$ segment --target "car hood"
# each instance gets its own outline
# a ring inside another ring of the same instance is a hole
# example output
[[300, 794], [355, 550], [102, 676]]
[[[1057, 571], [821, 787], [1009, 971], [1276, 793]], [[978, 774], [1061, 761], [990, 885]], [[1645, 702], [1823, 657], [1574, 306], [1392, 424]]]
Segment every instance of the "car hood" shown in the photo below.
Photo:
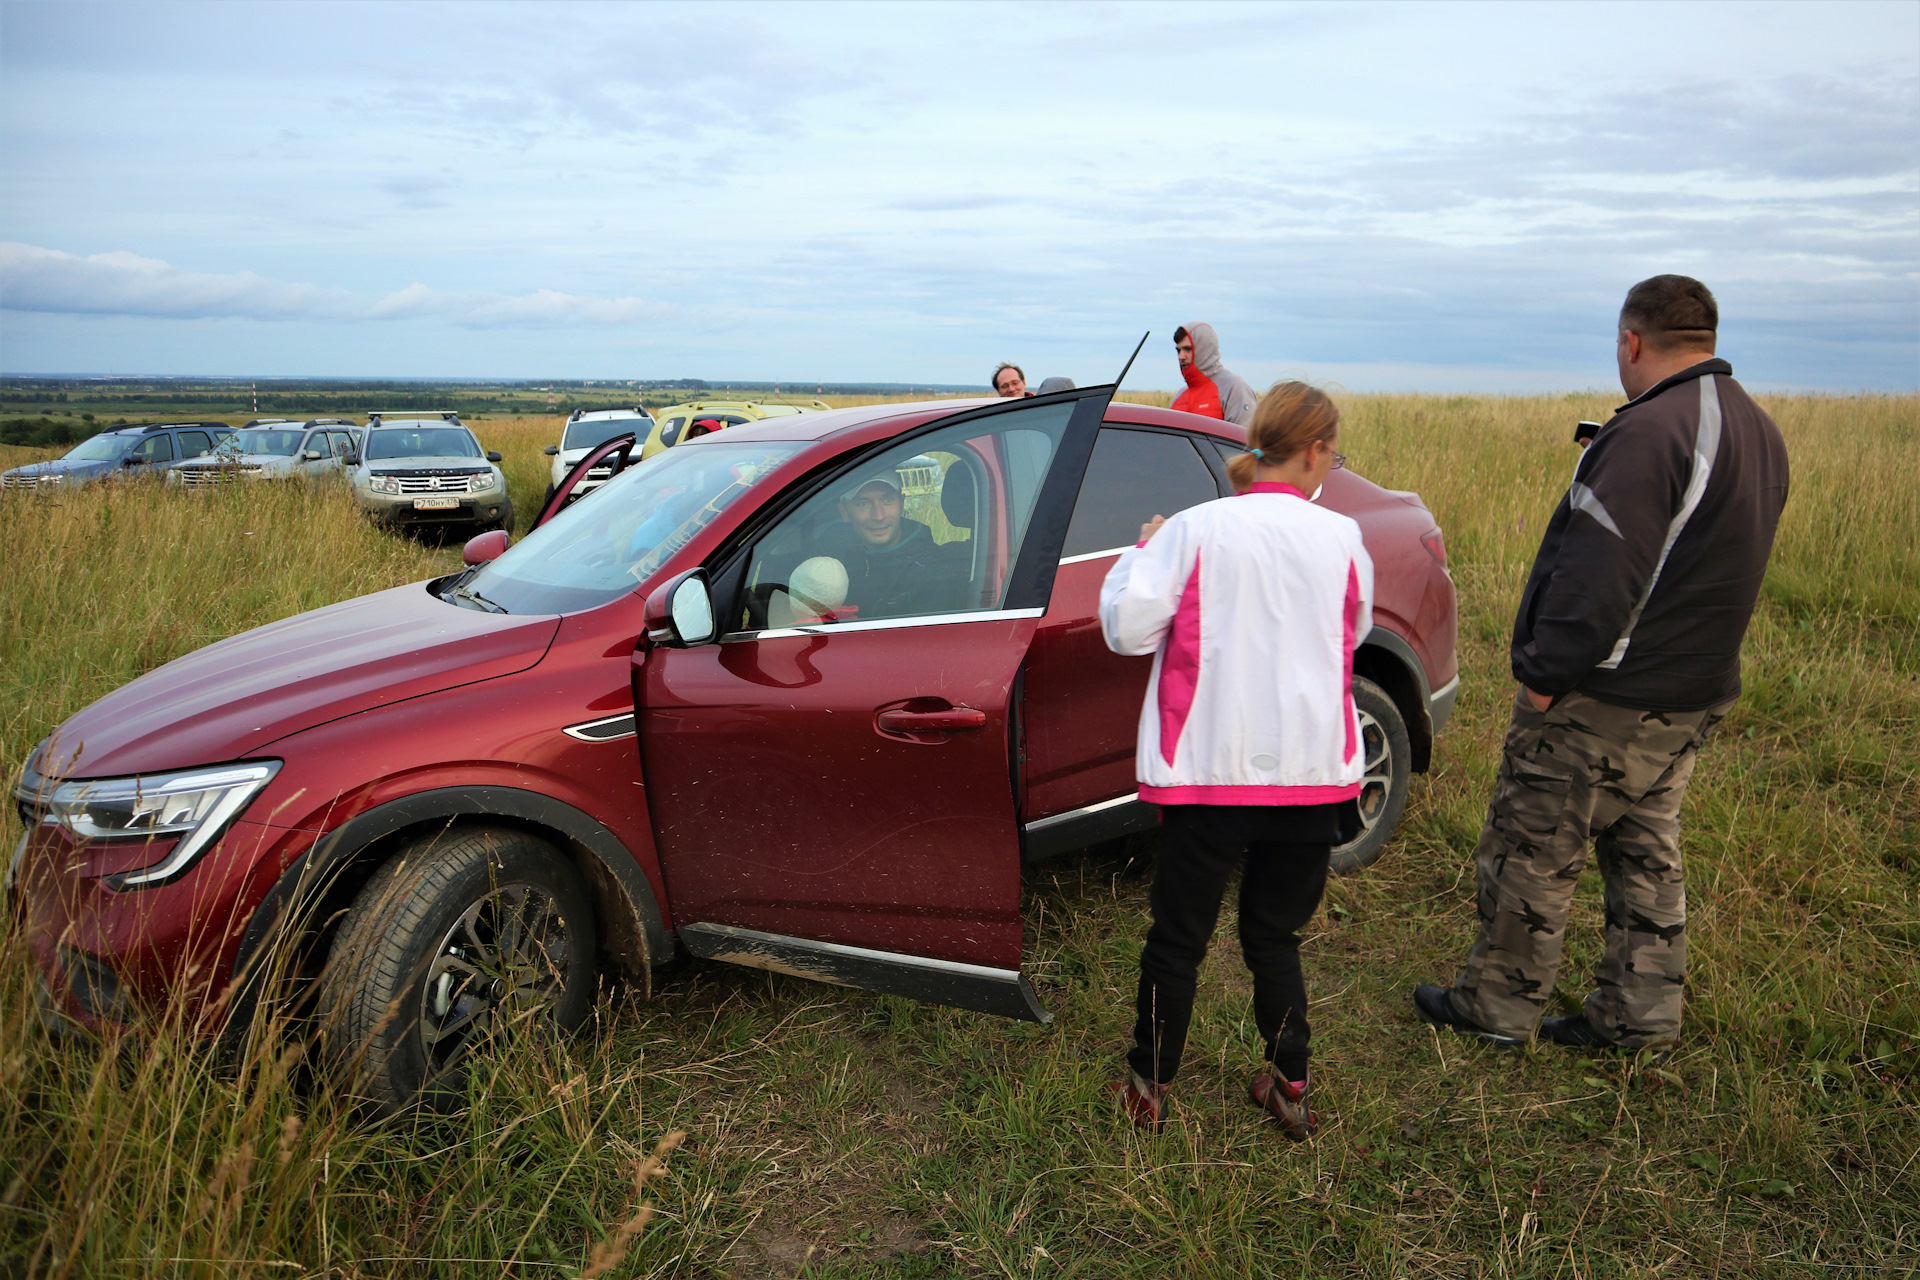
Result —
[[486, 459], [467, 456], [447, 457], [415, 457], [371, 459], [365, 461], [365, 468], [375, 474], [454, 470], [469, 471], [486, 471], [492, 466]]
[[112, 461], [67, 459], [63, 458], [24, 465], [10, 470], [7, 474], [60, 474], [74, 476], [88, 476], [107, 473], [115, 469], [118, 464]]
[[488, 614], [444, 603], [418, 582], [296, 616], [224, 640], [166, 664], [111, 693], [65, 722], [37, 768], [43, 775], [86, 778], [157, 772], [247, 758], [289, 734], [380, 706], [524, 670], [540, 661], [559, 626], [558, 616]]

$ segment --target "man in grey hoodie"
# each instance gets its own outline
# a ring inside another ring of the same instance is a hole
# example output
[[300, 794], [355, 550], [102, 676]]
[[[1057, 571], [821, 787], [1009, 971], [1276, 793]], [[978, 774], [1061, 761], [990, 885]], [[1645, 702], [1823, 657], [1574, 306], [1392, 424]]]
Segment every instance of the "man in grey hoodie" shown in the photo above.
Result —
[[1175, 330], [1175, 346], [1186, 388], [1173, 402], [1173, 409], [1219, 418], [1245, 426], [1250, 425], [1258, 398], [1245, 381], [1225, 368], [1221, 361], [1218, 340], [1211, 325], [1200, 321]]

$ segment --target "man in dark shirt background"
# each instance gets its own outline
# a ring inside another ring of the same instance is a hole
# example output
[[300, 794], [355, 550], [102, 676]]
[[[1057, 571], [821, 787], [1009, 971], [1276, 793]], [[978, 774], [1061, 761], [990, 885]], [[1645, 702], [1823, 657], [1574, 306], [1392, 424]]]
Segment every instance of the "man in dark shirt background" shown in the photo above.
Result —
[[[1789, 478], [1784, 444], [1776, 427], [1715, 356], [1718, 306], [1704, 284], [1665, 274], [1633, 286], [1619, 316], [1617, 355], [1622, 388], [1631, 399], [1593, 436], [1547, 529], [1517, 611], [1510, 657], [1519, 688], [1499, 774], [1476, 854], [1479, 933], [1453, 987], [1419, 986], [1413, 994], [1418, 1015], [1436, 1026], [1503, 1045], [1520, 1045], [1538, 1031], [1559, 1045], [1640, 1047], [1671, 1045], [1680, 1027], [1685, 966], [1685, 894], [1678, 837], [1680, 805], [1701, 744], [1740, 693], [1739, 649], [1760, 588]], [[1591, 842], [1604, 877], [1606, 950], [1581, 1014], [1540, 1019], [1557, 977], [1569, 908]]]

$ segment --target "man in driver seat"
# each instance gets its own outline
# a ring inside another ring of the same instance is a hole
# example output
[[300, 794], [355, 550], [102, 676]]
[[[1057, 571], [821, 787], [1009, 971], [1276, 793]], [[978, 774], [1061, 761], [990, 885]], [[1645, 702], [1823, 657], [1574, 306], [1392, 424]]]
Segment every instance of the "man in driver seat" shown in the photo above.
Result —
[[934, 541], [930, 527], [905, 515], [905, 502], [897, 470], [889, 468], [858, 473], [839, 498], [840, 523], [823, 530], [818, 553], [838, 560], [846, 567], [848, 582], [847, 604], [857, 609], [856, 619], [891, 618], [958, 608], [963, 591], [958, 559]]

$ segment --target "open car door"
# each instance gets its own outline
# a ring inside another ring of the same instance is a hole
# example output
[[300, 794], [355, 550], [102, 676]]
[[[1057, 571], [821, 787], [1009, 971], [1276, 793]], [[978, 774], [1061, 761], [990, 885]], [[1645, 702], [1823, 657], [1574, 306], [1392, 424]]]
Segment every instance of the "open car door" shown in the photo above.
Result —
[[[555, 489], [553, 496], [534, 523], [534, 528], [545, 523], [561, 511], [594, 490], [581, 490], [580, 486], [591, 478], [603, 483], [624, 470], [634, 458], [637, 434], [629, 432], [614, 436], [594, 448], [570, 469]], [[597, 468], [604, 473], [597, 477], [592, 474]]]
[[708, 570], [716, 642], [654, 645], [636, 655], [635, 692], [647, 801], [679, 940], [697, 955], [1039, 1022], [1048, 1018], [1021, 972], [1020, 832], [1017, 808], [1018, 676], [1045, 608], [1082, 475], [1112, 387], [958, 413], [852, 455], [783, 495], [750, 543], [724, 550]]

